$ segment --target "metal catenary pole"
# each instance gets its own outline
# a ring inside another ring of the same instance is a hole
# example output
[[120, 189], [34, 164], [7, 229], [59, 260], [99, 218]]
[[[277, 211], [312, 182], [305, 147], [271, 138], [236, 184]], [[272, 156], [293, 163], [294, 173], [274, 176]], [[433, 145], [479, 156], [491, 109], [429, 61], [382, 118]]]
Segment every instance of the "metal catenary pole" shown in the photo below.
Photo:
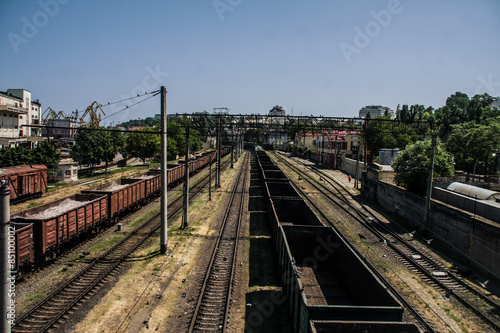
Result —
[[429, 176], [427, 186], [427, 191], [425, 211], [425, 215], [423, 229], [423, 236], [427, 237], [428, 231], [428, 227], [430, 211], [431, 203], [432, 192], [433, 176], [435, 156], [436, 138], [436, 136], [433, 132], [432, 136], [431, 147], [431, 156]]
[[221, 154], [222, 142], [221, 144], [222, 136], [222, 123], [220, 117], [218, 119], [219, 129], [217, 133], [218, 136], [217, 141], [217, 147], [218, 145], [217, 153], [218, 151], [217, 158], [218, 158], [216, 168], [217, 166], [217, 175], [216, 173], [217, 179], [217, 187], [218, 189], [221, 185], [220, 181], [221, 173]]
[[231, 125], [231, 168], [234, 168], [234, 137], [233, 128]]
[[219, 136], [220, 128], [220, 116], [217, 116], [216, 133], [216, 161], [215, 180], [215, 185], [214, 187], [216, 190], [219, 186], [219, 170], [218, 166], [220, 163], [220, 140]]
[[185, 166], [185, 172], [184, 193], [183, 204], [184, 208], [183, 221], [182, 229], [188, 228], [189, 220], [189, 166], [189, 126], [187, 126], [186, 129], [186, 143]]
[[167, 90], [163, 85], [161, 88], [161, 148], [162, 152], [161, 157], [161, 211], [160, 244], [160, 254], [166, 254], [167, 252], [167, 206], [168, 201], [167, 196], [168, 179], [167, 170], [167, 122], [166, 99]]

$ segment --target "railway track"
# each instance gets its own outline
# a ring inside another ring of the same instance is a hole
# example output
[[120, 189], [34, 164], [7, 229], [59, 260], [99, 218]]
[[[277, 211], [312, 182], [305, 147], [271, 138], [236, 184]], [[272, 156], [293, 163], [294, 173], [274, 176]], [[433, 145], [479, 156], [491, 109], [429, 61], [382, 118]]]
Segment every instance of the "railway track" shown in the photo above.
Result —
[[[500, 331], [500, 305], [471, 286], [465, 280], [423, 251], [412, 244], [413, 236], [404, 237], [393, 231], [368, 208], [353, 197], [345, 188], [329, 175], [320, 171], [313, 166], [299, 162], [316, 174], [318, 179], [311, 177], [281, 157], [278, 158], [297, 172], [301, 173], [302, 177], [336, 204], [357, 221], [386, 247], [412, 271], [429, 284], [440, 291], [448, 299], [453, 298], [477, 315], [485, 323], [490, 326], [485, 331], [491, 330]], [[320, 179], [331, 187], [331, 189], [321, 182]]]
[[[57, 324], [63, 321], [68, 312], [80, 302], [96, 291], [110, 273], [116, 270], [121, 264], [126, 259], [160, 228], [160, 214], [158, 213], [137, 227], [111, 248], [93, 261], [83, 269], [77, 273], [64, 284], [19, 317], [12, 327], [12, 332], [44, 332], [52, 328], [57, 328]], [[168, 218], [172, 218], [182, 210], [182, 195], [168, 204]], [[208, 183], [208, 175], [191, 186], [191, 198], [196, 196]], [[227, 168], [227, 161], [223, 166]]]
[[203, 332], [208, 331], [225, 332], [229, 310], [232, 284], [233, 284], [234, 268], [236, 261], [238, 239], [243, 209], [249, 165], [249, 154], [246, 153], [243, 165], [238, 174], [237, 179], [233, 188], [217, 239], [203, 281], [200, 294], [197, 300], [192, 318], [187, 332]]

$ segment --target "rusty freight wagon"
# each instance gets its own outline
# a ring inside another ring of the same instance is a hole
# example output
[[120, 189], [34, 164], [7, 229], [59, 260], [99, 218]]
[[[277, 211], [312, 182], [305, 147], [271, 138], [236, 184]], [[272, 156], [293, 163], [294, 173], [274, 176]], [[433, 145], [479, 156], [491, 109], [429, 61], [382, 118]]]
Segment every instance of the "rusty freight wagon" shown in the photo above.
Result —
[[10, 194], [10, 200], [13, 201], [20, 200], [40, 194], [47, 190], [47, 167], [43, 165], [22, 165], [20, 166], [15, 166], [3, 168], [0, 168], [0, 180], [7, 180], [9, 184]]
[[143, 199], [144, 187], [144, 182], [138, 179], [121, 179], [89, 189], [81, 191], [82, 194], [92, 194], [105, 195], [107, 198], [108, 217], [111, 222], [116, 222], [120, 213], [121, 213], [136, 206]]
[[77, 194], [46, 204], [26, 210], [11, 216], [11, 221], [25, 223], [33, 223], [33, 231], [35, 254], [37, 262], [43, 262], [51, 258], [75, 239], [90, 231], [100, 228], [108, 219], [107, 210], [107, 200], [106, 196], [93, 194]]
[[154, 195], [158, 194], [161, 186], [161, 174], [157, 172], [149, 172], [131, 177], [128, 179], [138, 180], [144, 184], [140, 186], [143, 193], [143, 199], [147, 200], [154, 196]]
[[403, 308], [371, 270], [340, 236], [332, 228], [313, 226], [303, 226], [281, 225], [277, 239], [278, 256], [282, 274], [283, 287], [288, 303], [288, 308], [292, 318], [295, 331], [299, 333], [306, 333], [310, 331], [310, 320], [349, 321], [372, 322], [376, 321], [401, 322], [403, 318]]
[[[30, 269], [34, 264], [34, 255], [33, 232], [33, 225], [30, 223], [20, 223], [10, 222], [9, 227], [9, 248], [11, 245], [15, 247], [15, 270], [18, 271], [30, 270]], [[10, 235], [14, 235], [14, 244], [12, 244]]]

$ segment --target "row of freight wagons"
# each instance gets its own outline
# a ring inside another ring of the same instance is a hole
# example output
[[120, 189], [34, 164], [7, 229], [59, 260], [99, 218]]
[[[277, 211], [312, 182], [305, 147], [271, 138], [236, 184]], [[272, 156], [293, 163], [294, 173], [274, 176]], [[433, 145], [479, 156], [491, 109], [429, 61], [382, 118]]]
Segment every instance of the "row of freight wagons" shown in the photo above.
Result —
[[300, 333], [311, 332], [365, 332], [369, 329], [377, 329], [381, 332], [396, 332], [402, 329], [408, 332], [418, 332], [418, 328], [413, 323], [402, 323], [403, 309], [397, 300], [351, 247], [333, 228], [325, 227], [290, 182], [286, 176], [265, 152], [256, 152], [257, 162], [263, 182], [268, 207], [269, 219], [277, 251], [284, 291], [295, 331]]
[[[134, 208], [161, 193], [161, 173], [157, 170], [151, 170], [146, 173], [125, 179], [121, 179], [89, 189], [84, 190], [80, 193], [11, 215], [11, 226], [15, 228], [16, 236], [16, 268], [20, 270], [29, 270], [33, 265], [41, 264], [53, 258], [61, 251], [77, 242], [85, 235], [91, 234], [107, 224], [116, 222], [119, 216], [124, 212]], [[183, 180], [185, 169], [185, 164], [171, 166], [167, 171], [168, 187], [174, 186]], [[213, 159], [215, 152], [211, 151], [189, 161], [190, 173], [195, 173], [210, 163]]]

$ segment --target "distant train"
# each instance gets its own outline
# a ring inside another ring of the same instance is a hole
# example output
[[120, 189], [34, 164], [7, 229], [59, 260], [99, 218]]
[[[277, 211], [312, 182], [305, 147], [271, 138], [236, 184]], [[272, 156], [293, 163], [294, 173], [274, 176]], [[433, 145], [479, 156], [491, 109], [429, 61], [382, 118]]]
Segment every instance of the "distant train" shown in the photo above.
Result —
[[[59, 200], [36, 207], [11, 215], [11, 229], [15, 229], [16, 239], [16, 269], [21, 272], [28, 271], [34, 266], [43, 264], [53, 259], [61, 252], [80, 242], [84, 237], [93, 233], [104, 227], [116, 222], [123, 213], [138, 207], [161, 193], [161, 173], [157, 170], [152, 170], [140, 175], [118, 180], [92, 188]], [[215, 157], [215, 150], [189, 160], [190, 175], [196, 173], [213, 161]], [[169, 165], [167, 172], [169, 188], [183, 181], [185, 164]], [[228, 149], [222, 149], [222, 156], [227, 154]]]
[[19, 166], [0, 168], [0, 180], [7, 180], [9, 184], [11, 202], [19, 201], [25, 199], [35, 196], [40, 195], [47, 190], [47, 167], [43, 165], [23, 165]]

